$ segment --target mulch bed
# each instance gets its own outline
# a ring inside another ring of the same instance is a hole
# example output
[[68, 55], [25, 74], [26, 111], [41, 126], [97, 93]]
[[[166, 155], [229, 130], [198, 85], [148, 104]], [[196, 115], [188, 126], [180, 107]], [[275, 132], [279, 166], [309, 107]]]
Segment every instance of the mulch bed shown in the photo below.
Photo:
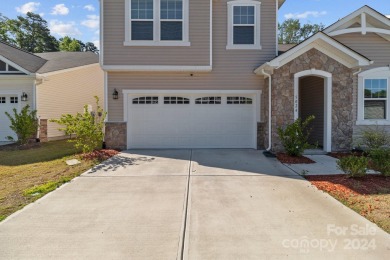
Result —
[[332, 193], [336, 193], [340, 195], [348, 197], [352, 195], [379, 194], [386, 193], [390, 192], [390, 177], [386, 177], [381, 175], [376, 175], [370, 174], [360, 178], [352, 178], [345, 175], [322, 175], [304, 176], [308, 180], [319, 189], [328, 192]]
[[107, 149], [103, 149], [101, 150], [96, 150], [92, 152], [88, 153], [82, 155], [82, 158], [86, 160], [94, 160], [103, 161], [108, 159], [118, 154], [119, 154], [119, 152], [115, 150]]
[[288, 154], [282, 153], [277, 153], [276, 157], [280, 162], [288, 164], [311, 164], [316, 162], [304, 156], [289, 156]]

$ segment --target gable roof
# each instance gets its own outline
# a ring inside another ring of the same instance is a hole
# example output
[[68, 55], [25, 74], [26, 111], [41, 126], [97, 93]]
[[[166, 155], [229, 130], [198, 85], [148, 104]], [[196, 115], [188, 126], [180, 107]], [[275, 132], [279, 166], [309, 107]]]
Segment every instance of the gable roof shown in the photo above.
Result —
[[62, 70], [87, 65], [94, 64], [99, 62], [99, 56], [92, 52], [49, 52], [45, 53], [40, 53], [34, 54], [48, 61], [36, 72], [41, 73], [45, 73]]
[[0, 41], [0, 56], [4, 57], [7, 61], [15, 64], [22, 68], [28, 72], [33, 73], [37, 72], [46, 62], [46, 60], [33, 54], [20, 49], [3, 42]]
[[97, 63], [99, 62], [99, 57], [97, 54], [90, 52], [53, 52], [33, 54], [11, 45], [0, 41], [0, 59], [7, 63], [28, 74], [53, 72]]
[[363, 34], [370, 32], [376, 33], [389, 40], [390, 40], [390, 20], [385, 15], [370, 7], [366, 5], [348, 15], [324, 29], [323, 32], [331, 36], [334, 36], [342, 34], [359, 32]]
[[321, 32], [317, 33], [279, 56], [257, 68], [254, 72], [257, 74], [262, 74], [262, 70], [266, 68], [276, 69], [284, 65], [303, 54], [309, 50], [314, 48], [344, 65], [350, 68], [361, 66], [367, 66], [373, 63], [372, 61], [363, 55], [353, 50], [329, 36]]

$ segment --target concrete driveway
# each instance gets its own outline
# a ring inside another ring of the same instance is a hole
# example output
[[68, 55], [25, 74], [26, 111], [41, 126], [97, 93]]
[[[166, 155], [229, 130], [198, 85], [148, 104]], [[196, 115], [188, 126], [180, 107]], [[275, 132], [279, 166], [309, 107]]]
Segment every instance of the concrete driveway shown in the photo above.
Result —
[[373, 224], [320, 191], [272, 158], [265, 158], [260, 151], [240, 149], [232, 150], [200, 150], [146, 150], [128, 151], [102, 164], [13, 215], [0, 224], [0, 259], [265, 259], [269, 258], [276, 259], [386, 259], [390, 252], [390, 236]]

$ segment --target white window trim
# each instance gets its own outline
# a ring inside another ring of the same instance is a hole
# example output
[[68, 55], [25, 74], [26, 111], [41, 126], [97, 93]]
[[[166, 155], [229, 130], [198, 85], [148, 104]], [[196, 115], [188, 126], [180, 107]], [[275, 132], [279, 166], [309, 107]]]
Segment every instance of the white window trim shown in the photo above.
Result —
[[[261, 50], [262, 48], [260, 42], [260, 26], [261, 14], [260, 10], [261, 2], [252, 0], [237, 0], [233, 1], [227, 2], [228, 7], [227, 10], [228, 14], [227, 43], [226, 50]], [[255, 9], [254, 38], [254, 44], [233, 44], [233, 10], [235, 6], [253, 6]]]
[[131, 40], [131, 14], [130, 10], [131, 4], [131, 0], [125, 0], [125, 37], [124, 46], [191, 46], [191, 43], [189, 41], [189, 5], [188, 0], [183, 0], [183, 15], [182, 19], [183, 23], [183, 41], [160, 41], [160, 21], [161, 23], [160, 14], [160, 0], [153, 0], [154, 7], [153, 12], [154, 17], [153, 20], [154, 25], [153, 28], [153, 34], [154, 32], [153, 39], [155, 40], [147, 41]]
[[[390, 100], [389, 96], [390, 86], [390, 67], [380, 67], [382, 68], [377, 68], [366, 71], [359, 74], [358, 79], [358, 116], [357, 120], [356, 125], [390, 125]], [[364, 93], [364, 83], [366, 79], [387, 79], [387, 91], [386, 114], [387, 119], [364, 119], [364, 100], [365, 102]]]

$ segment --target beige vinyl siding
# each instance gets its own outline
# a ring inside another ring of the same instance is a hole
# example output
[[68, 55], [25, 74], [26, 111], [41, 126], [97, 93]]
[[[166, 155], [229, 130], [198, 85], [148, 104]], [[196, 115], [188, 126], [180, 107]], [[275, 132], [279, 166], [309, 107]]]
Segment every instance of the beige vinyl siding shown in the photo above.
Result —
[[[276, 47], [276, 3], [272, 0], [261, 1], [261, 40], [262, 50], [226, 50], [227, 38], [227, 0], [222, 1], [213, 1], [213, 70], [209, 73], [193, 73], [193, 77], [190, 73], [167, 73], [161, 72], [157, 73], [121, 72], [108, 72], [108, 120], [112, 122], [119, 121], [123, 121], [123, 106], [122, 89], [174, 89], [197, 90], [251, 90], [255, 89], [262, 90], [264, 82], [263, 77], [254, 74], [254, 69], [275, 57]], [[118, 100], [113, 100], [110, 96], [116, 87], [121, 96]], [[201, 12], [208, 12], [204, 10]]]
[[210, 19], [209, 10], [210, 0], [189, 0], [189, 40], [192, 46], [183, 46], [179, 47], [175, 46], [152, 47], [150, 46], [146, 47], [124, 46], [125, 36], [125, 0], [104, 0], [104, 17], [103, 38], [104, 46], [104, 65], [181, 65], [204, 66], [208, 66], [210, 58]]
[[309, 116], [314, 115], [315, 117], [310, 126], [312, 130], [308, 141], [312, 144], [316, 144], [318, 141], [318, 145], [323, 146], [324, 130], [324, 79], [319, 77], [310, 76], [300, 79], [299, 97], [300, 103], [299, 102], [300, 110], [300, 117], [304, 120]]
[[[97, 64], [92, 66], [80, 67], [79, 69], [70, 71], [47, 76], [44, 77], [41, 83], [37, 85], [37, 103], [38, 115], [43, 119], [55, 119], [61, 117], [62, 114], [74, 114], [78, 112], [83, 112], [84, 105], [89, 104], [96, 108], [94, 96], [98, 96], [100, 100], [100, 104], [103, 108], [104, 98], [103, 100], [104, 82], [104, 74], [99, 65]], [[52, 139], [56, 137], [60, 137], [64, 135], [62, 131], [58, 131], [58, 125], [54, 123], [48, 122], [48, 137]]]
[[365, 36], [360, 33], [352, 33], [350, 34], [346, 34], [335, 36], [334, 38], [349, 47], [365, 56], [375, 62], [370, 66], [364, 67], [361, 69], [366, 70], [378, 67], [388, 66], [390, 63], [390, 42], [386, 40], [380, 36], [374, 33], [367, 33]]

